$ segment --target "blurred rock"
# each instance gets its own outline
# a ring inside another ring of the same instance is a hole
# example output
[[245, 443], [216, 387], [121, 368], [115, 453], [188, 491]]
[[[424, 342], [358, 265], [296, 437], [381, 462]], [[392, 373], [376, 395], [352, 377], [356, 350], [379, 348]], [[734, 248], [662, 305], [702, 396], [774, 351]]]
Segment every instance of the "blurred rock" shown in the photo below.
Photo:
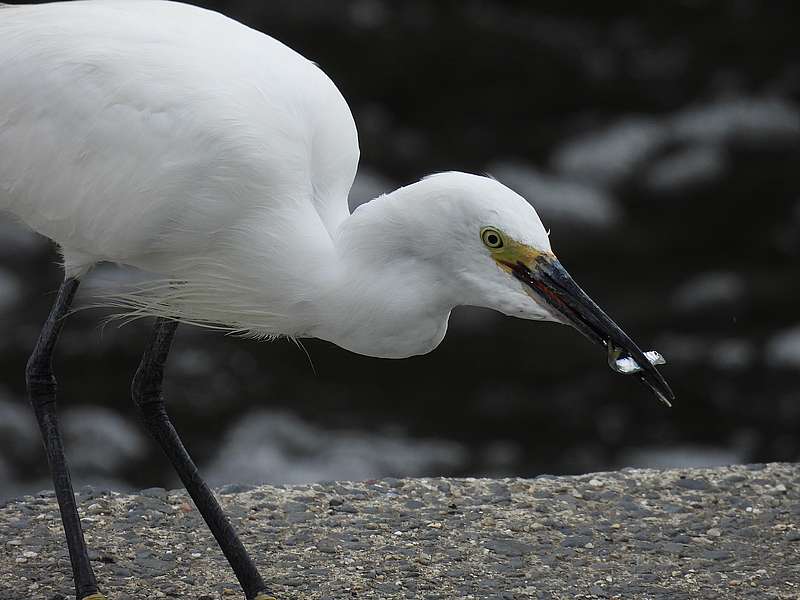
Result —
[[727, 339], [716, 342], [712, 347], [710, 351], [710, 361], [715, 367], [725, 370], [740, 370], [750, 367], [755, 362], [756, 356], [756, 350], [753, 344], [747, 340], [739, 339]]
[[195, 377], [210, 373], [213, 373], [216, 362], [214, 354], [207, 348], [199, 346], [192, 346], [170, 354], [170, 367], [172, 372], [175, 376], [190, 377]]
[[671, 134], [676, 140], [704, 144], [771, 145], [778, 145], [800, 139], [800, 111], [795, 104], [781, 98], [734, 98], [689, 108], [677, 114], [670, 122]]
[[727, 169], [727, 161], [725, 153], [719, 145], [697, 145], [667, 156], [656, 161], [647, 171], [644, 179], [645, 187], [648, 191], [658, 193], [669, 193], [684, 192], [689, 189], [710, 184], [721, 179]]
[[0, 267], [0, 313], [11, 309], [14, 305], [18, 303], [22, 297], [22, 285], [18, 277], [9, 271]]
[[627, 449], [620, 454], [618, 461], [618, 468], [632, 467], [637, 468], [690, 468], [711, 467], [735, 464], [746, 462], [747, 456], [741, 451], [735, 448], [687, 445], [676, 445], [674, 446], [662, 446], [634, 447]]
[[777, 367], [800, 368], [800, 324], [775, 335], [767, 341], [765, 352], [765, 357], [766, 363], [770, 366]]
[[677, 363], [683, 363], [689, 366], [699, 366], [706, 358], [710, 345], [708, 341], [698, 336], [693, 335], [667, 334], [659, 337], [655, 345], [666, 359], [668, 364]]
[[550, 164], [560, 175], [605, 186], [617, 185], [634, 175], [641, 166], [663, 148], [668, 141], [668, 129], [657, 120], [638, 116], [628, 116], [599, 131], [590, 132], [564, 143], [556, 149]]
[[93, 475], [91, 481], [97, 481], [98, 477], [113, 474], [124, 466], [143, 457], [145, 452], [145, 441], [142, 433], [119, 414], [104, 408], [92, 406], [65, 407], [61, 421], [65, 444], [69, 449], [70, 469], [82, 478], [89, 474]]
[[490, 166], [487, 171], [500, 181], [527, 199], [536, 209], [546, 226], [553, 224], [565, 224], [600, 229], [608, 229], [617, 225], [622, 219], [621, 210], [612, 197], [605, 191], [580, 183], [545, 174], [533, 168], [514, 162], [501, 162]]
[[734, 304], [741, 301], [745, 297], [746, 291], [746, 284], [742, 277], [736, 273], [727, 271], [709, 272], [698, 274], [682, 284], [673, 292], [672, 301], [674, 308], [683, 311], [694, 311], [706, 309], [725, 304]]
[[795, 104], [780, 98], [738, 98], [685, 109], [667, 120], [641, 117], [625, 117], [613, 125], [566, 142], [556, 149], [551, 162], [556, 171], [565, 176], [608, 186], [619, 184], [628, 179], [669, 144], [691, 144], [688, 149], [662, 159], [652, 167], [646, 176], [646, 186], [656, 192], [674, 191], [711, 182], [724, 175], [726, 164], [725, 156], [722, 149], [724, 145], [779, 145], [800, 139], [800, 112]]
[[451, 442], [410, 439], [400, 435], [359, 431], [335, 431], [323, 430], [288, 413], [261, 410], [245, 415], [229, 429], [218, 455], [203, 470], [211, 485], [217, 486], [229, 483], [303, 483], [330, 480], [360, 480], [390, 476], [418, 476], [433, 473], [452, 473], [466, 461], [466, 450], [458, 444]]
[[351, 211], [355, 210], [359, 206], [379, 196], [394, 190], [398, 187], [395, 183], [368, 167], [360, 167], [357, 174], [350, 192], [348, 201]]
[[656, 345], [667, 360], [668, 364], [681, 364], [689, 366], [702, 368], [709, 365], [721, 370], [734, 371], [748, 368], [756, 364], [757, 352], [755, 345], [749, 340], [737, 338], [731, 338], [714, 341], [691, 335], [666, 335], [659, 338]]

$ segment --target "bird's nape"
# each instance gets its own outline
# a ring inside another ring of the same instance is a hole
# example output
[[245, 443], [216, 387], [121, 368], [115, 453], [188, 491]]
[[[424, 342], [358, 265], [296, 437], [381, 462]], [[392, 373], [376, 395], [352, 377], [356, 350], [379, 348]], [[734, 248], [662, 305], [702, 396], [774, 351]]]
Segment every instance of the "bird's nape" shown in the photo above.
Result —
[[634, 360], [639, 367], [637, 373], [642, 382], [651, 389], [661, 402], [669, 406], [675, 397], [670, 387], [660, 373], [634, 341], [593, 301], [573, 279], [553, 254], [538, 254], [532, 262], [520, 260], [504, 265], [516, 278], [524, 284], [534, 298], [545, 303], [554, 313], [556, 320], [572, 326], [591, 341], [607, 348], [610, 362], [619, 358], [624, 353]]

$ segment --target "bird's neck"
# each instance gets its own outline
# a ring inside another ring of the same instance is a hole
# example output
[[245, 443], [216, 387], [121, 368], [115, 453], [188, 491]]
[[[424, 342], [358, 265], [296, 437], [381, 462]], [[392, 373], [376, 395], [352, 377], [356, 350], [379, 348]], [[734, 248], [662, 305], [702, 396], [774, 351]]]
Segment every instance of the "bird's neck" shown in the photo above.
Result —
[[458, 303], [448, 293], [449, 287], [441, 282], [433, 266], [403, 251], [401, 239], [386, 228], [387, 218], [383, 208], [387, 202], [387, 196], [371, 201], [369, 207], [363, 206], [347, 219], [340, 227], [336, 241], [337, 253], [334, 278], [316, 303], [311, 335], [328, 340], [356, 353], [385, 358], [401, 358], [426, 353], [434, 349], [444, 338], [451, 309]]

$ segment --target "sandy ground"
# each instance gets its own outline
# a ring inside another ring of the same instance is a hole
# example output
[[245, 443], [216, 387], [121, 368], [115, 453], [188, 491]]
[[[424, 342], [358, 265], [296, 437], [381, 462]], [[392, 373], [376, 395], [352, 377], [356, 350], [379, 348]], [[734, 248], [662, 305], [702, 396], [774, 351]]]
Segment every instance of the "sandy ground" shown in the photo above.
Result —
[[[390, 480], [283, 487], [228, 486], [219, 490], [219, 496], [278, 599], [402, 598], [443, 599], [601, 598], [640, 599], [754, 598], [758, 600], [800, 598], [800, 464], [769, 464], [693, 470], [630, 470], [573, 477], [541, 477], [532, 480], [438, 479]], [[81, 512], [97, 576], [110, 600], [170, 597], [205, 600], [243, 597], [219, 550], [184, 492], [152, 489], [133, 495], [84, 488], [79, 493]], [[51, 492], [7, 502], [0, 510], [0, 600], [71, 598], [72, 585], [57, 507]]]

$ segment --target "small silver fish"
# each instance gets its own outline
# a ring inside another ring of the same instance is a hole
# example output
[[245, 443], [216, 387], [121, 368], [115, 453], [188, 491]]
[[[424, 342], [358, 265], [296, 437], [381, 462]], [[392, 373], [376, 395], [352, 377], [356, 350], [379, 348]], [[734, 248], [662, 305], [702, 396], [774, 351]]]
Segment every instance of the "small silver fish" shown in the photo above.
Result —
[[[635, 360], [629, 356], [622, 356], [623, 350], [610, 343], [608, 345], [608, 363], [612, 370], [622, 374], [631, 374], [639, 372], [643, 370]], [[658, 351], [652, 350], [643, 353], [652, 365], [661, 365], [666, 364], [665, 358]]]
[[[619, 373], [626, 374], [636, 373], [643, 370], [633, 358], [626, 356], [615, 360], [612, 366], [612, 369]], [[665, 358], [658, 351], [652, 350], [644, 353], [649, 362], [653, 365], [662, 365], [666, 363]]]
[[[624, 350], [616, 346], [612, 342], [607, 342], [608, 362], [610, 368], [616, 372], [626, 375], [640, 373], [644, 370], [633, 358], [627, 355], [623, 356]], [[661, 365], [666, 364], [665, 358], [658, 351], [652, 350], [643, 353], [651, 365]], [[670, 400], [663, 394], [653, 388], [653, 390], [661, 401], [668, 407], [672, 406]], [[643, 381], [648, 382], [643, 376]]]

